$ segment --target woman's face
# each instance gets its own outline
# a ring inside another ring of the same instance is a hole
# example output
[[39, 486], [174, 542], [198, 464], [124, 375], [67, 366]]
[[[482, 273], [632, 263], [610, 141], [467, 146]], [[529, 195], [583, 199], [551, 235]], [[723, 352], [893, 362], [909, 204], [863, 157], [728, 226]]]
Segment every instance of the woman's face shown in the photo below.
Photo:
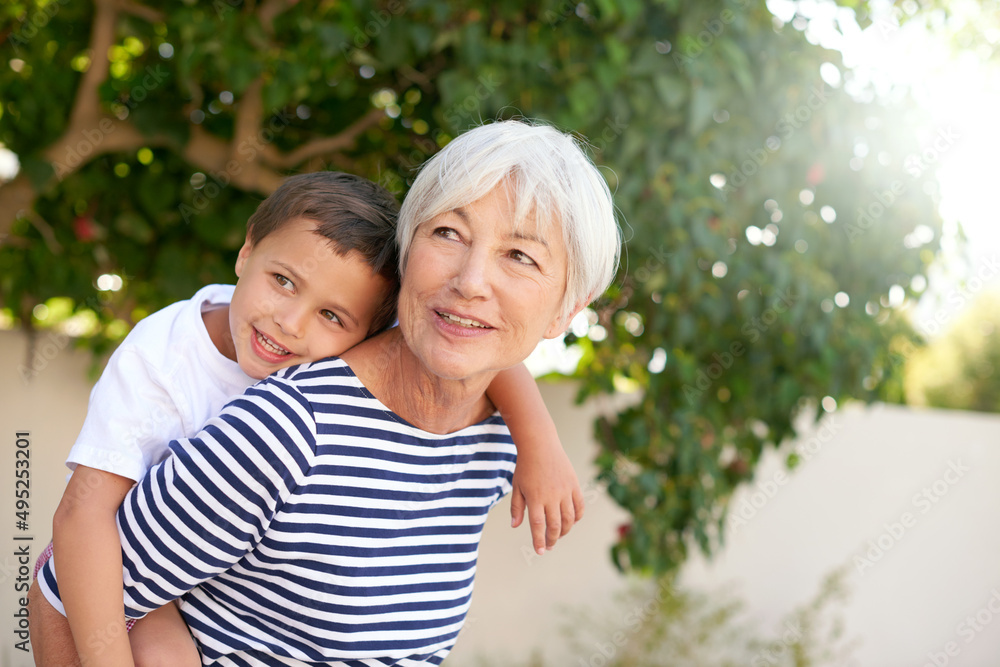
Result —
[[411, 350], [431, 372], [445, 379], [469, 379], [492, 374], [522, 362], [543, 337], [552, 338], [563, 332], [570, 315], [560, 312], [566, 287], [567, 254], [560, 227], [553, 223], [545, 233], [538, 232], [530, 221], [517, 229], [514, 224], [514, 205], [505, 186], [500, 186], [483, 198], [461, 208], [440, 215], [420, 225], [411, 244], [399, 300], [399, 326]]

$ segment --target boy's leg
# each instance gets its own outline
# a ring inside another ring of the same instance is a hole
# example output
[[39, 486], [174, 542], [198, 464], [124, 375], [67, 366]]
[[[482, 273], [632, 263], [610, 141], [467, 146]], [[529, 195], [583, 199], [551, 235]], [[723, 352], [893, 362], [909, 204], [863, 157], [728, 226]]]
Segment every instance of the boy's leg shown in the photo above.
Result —
[[201, 663], [199, 652], [185, 622], [181, 616], [176, 604], [170, 603], [152, 612], [136, 622], [129, 632], [129, 639], [136, 667], [198, 667]]
[[34, 581], [29, 589], [29, 624], [30, 640], [36, 667], [81, 667], [68, 621], [45, 598]]

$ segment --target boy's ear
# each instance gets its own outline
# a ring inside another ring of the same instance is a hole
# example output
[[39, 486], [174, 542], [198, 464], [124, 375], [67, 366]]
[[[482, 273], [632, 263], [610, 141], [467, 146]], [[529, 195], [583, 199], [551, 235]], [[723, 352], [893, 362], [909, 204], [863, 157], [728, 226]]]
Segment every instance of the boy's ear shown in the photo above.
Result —
[[252, 243], [248, 234], [243, 245], [240, 250], [238, 256], [235, 267], [235, 272], [238, 278], [240, 276], [244, 266], [252, 250]]
[[575, 306], [555, 319], [546, 330], [543, 337], [547, 339], [555, 338], [561, 335], [568, 329], [571, 322], [576, 315], [581, 312], [586, 305], [590, 303], [591, 299], [586, 298], [577, 303]]

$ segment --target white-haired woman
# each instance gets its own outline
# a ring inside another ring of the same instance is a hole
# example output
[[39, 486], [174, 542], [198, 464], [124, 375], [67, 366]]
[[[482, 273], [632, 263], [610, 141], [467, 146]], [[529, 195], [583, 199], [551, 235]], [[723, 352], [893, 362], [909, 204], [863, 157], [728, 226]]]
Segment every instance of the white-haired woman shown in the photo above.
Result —
[[574, 315], [611, 282], [621, 247], [610, 194], [601, 176], [572, 139], [551, 128], [510, 121], [481, 126], [456, 138], [425, 165], [402, 207], [398, 229], [401, 258], [399, 326], [354, 347], [342, 356], [282, 370], [249, 390], [133, 488], [119, 512], [126, 576], [126, 613], [138, 617], [176, 598], [207, 665], [432, 665], [441, 663], [454, 643], [470, 603], [479, 540], [488, 509], [509, 491], [516, 453], [508, 431], [484, 392], [497, 372], [522, 362], [542, 338], [560, 335]]

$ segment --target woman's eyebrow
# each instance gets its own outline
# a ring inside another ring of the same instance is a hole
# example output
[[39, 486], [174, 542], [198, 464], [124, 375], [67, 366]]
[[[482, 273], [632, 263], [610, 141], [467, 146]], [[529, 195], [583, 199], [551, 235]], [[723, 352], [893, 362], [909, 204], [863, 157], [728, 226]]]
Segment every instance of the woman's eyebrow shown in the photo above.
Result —
[[[550, 250], [549, 245], [544, 238], [535, 234], [519, 229], [510, 233], [508, 236], [513, 239], [530, 241], [541, 245]], [[458, 207], [450, 211], [459, 216], [464, 222], [469, 223], [469, 218], [467, 213], [463, 207]]]
[[549, 250], [549, 246], [547, 242], [544, 238], [537, 235], [519, 230], [512, 232], [510, 236], [515, 239], [528, 241], [540, 244]]

